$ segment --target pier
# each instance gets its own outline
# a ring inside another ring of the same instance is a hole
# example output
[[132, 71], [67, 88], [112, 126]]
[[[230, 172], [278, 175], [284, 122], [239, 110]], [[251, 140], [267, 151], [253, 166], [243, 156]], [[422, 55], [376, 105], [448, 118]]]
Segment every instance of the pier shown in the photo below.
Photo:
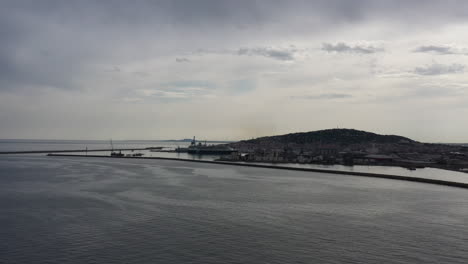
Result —
[[356, 176], [378, 178], [415, 182], [447, 186], [468, 189], [468, 183], [455, 182], [433, 179], [397, 175], [369, 173], [363, 172], [354, 172], [331, 170], [308, 168], [303, 168], [280, 166], [266, 165], [243, 163], [220, 161], [199, 160], [161, 157], [117, 157], [93, 155], [82, 155], [60, 154], [48, 154], [48, 156], [57, 157], [75, 157], [80, 158], [85, 157], [90, 158], [134, 159], [164, 160], [205, 163], [222, 165], [239, 166], [261, 168], [285, 170], [299, 171], [323, 173], [344, 175], [345, 176]]
[[47, 150], [27, 151], [6, 151], [0, 152], [0, 154], [39, 154], [58, 153], [62, 153], [81, 152], [91, 152], [112, 151], [124, 151], [145, 150], [150, 150], [154, 148], [125, 148], [119, 149], [121, 148], [117, 149], [86, 149], [66, 150]]

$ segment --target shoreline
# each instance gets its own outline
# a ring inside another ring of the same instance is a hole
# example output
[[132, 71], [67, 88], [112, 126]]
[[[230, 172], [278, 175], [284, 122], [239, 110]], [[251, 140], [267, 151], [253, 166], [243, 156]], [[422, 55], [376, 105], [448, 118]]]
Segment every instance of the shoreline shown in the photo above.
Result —
[[[295, 164], [300, 164], [304, 165], [311, 164], [315, 165], [332, 166], [347, 166], [351, 167], [356, 166], [367, 166], [371, 167], [375, 166], [388, 167], [397, 167], [407, 169], [412, 167], [416, 169], [431, 168], [444, 170], [456, 172], [464, 173], [468, 174], [468, 170], [466, 171], [460, 169], [465, 167], [450, 167], [434, 163], [421, 165], [421, 164], [402, 162], [395, 163], [374, 163], [370, 164], [366, 163], [355, 163], [351, 165], [344, 164], [340, 163], [292, 163]], [[287, 162], [276, 162], [254, 161], [239, 161], [249, 164], [249, 163], [256, 164], [260, 163], [267, 164], [292, 164]], [[215, 161], [232, 162], [239, 162], [237, 161], [232, 161], [220, 159]]]
[[42, 154], [59, 153], [80, 152], [90, 152], [111, 151], [123, 151], [144, 150], [149, 150], [153, 148], [120, 148], [118, 149], [91, 149], [85, 150], [87, 149], [69, 150], [47, 150], [27, 151], [4, 151], [0, 152], [0, 155], [5, 154]]
[[333, 170], [306, 168], [292, 167], [267, 165], [240, 163], [221, 161], [198, 160], [174, 158], [156, 157], [117, 157], [94, 155], [82, 155], [60, 154], [49, 154], [46, 156], [57, 157], [67, 157], [90, 158], [101, 158], [124, 159], [135, 159], [158, 160], [164, 160], [188, 162], [192, 162], [223, 165], [238, 166], [261, 168], [285, 170], [313, 172], [335, 174], [350, 176], [355, 176], [379, 178], [423, 183], [468, 189], [468, 183], [454, 182], [449, 181], [406, 176], [360, 172], [353, 172]]

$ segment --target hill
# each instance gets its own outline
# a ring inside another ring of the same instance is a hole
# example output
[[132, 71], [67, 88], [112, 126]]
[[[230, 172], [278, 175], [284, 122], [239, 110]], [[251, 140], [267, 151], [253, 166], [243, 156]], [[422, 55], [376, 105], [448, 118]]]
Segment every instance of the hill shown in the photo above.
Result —
[[275, 136], [263, 137], [255, 139], [242, 141], [240, 142], [251, 144], [263, 144], [267, 143], [290, 144], [292, 143], [297, 144], [337, 144], [344, 145], [368, 143], [384, 144], [393, 143], [417, 143], [415, 141], [405, 137], [394, 135], [382, 135], [374, 133], [352, 129], [328, 129], [326, 130], [322, 130], [309, 132], [295, 133]]

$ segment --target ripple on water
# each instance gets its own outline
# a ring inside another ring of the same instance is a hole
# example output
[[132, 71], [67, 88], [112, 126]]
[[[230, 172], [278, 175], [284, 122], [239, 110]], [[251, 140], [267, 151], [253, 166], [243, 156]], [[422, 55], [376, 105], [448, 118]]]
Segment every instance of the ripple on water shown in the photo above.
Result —
[[165, 161], [145, 161], [102, 160], [40, 157], [0, 158], [0, 263], [293, 263], [465, 263], [468, 258], [468, 230], [468, 192], [463, 189], [409, 182], [313, 173], [253, 168], [246, 168]]

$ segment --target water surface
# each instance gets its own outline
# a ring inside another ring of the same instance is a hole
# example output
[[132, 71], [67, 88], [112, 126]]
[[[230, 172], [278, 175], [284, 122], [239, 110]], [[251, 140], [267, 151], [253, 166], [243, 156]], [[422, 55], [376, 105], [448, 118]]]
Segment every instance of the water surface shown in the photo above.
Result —
[[328, 263], [466, 263], [468, 259], [468, 193], [465, 189], [393, 180], [326, 174], [168, 161], [72, 158], [29, 156], [0, 156], [0, 263]]
[[[305, 164], [282, 163], [267, 165], [310, 168], [332, 170], [385, 174], [425, 178], [456, 182], [468, 183], [468, 173], [431, 168], [424, 168], [413, 170], [409, 170], [401, 167], [389, 166], [363, 166], [357, 165], [353, 166], [333, 165]], [[0, 151], [57, 150], [65, 150], [106, 149], [110, 149], [110, 141], [102, 140], [0, 140]], [[187, 147], [191, 142], [169, 141], [145, 140], [114, 140], [114, 147], [127, 149], [132, 148], [163, 147], [164, 150], [172, 150], [178, 147]], [[187, 153], [153, 152], [149, 150], [129, 151], [122, 151], [122, 153], [131, 155], [137, 152], [144, 154], [144, 157], [157, 157], [187, 159], [202, 160], [215, 160], [219, 158], [219, 155], [192, 155]], [[90, 155], [96, 155], [109, 156], [111, 151], [99, 151], [95, 152], [89, 152]], [[68, 153], [81, 155], [85, 154], [84, 152]], [[207, 142], [210, 144], [219, 144], [219, 142]]]

